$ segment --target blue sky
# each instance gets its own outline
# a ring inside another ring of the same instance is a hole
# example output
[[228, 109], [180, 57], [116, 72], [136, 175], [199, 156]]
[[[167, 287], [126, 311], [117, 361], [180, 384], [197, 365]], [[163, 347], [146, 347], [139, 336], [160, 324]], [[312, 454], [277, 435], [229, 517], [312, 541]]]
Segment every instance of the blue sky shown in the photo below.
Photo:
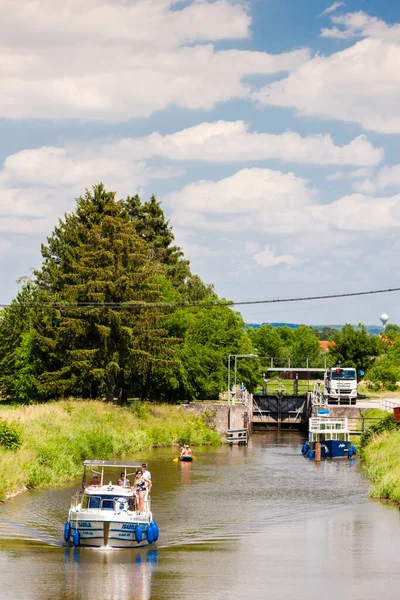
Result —
[[[0, 0], [3, 28], [0, 50], [1, 99], [0, 103], [0, 267], [2, 278], [1, 303], [10, 301], [18, 289], [17, 279], [40, 265], [40, 246], [65, 211], [74, 210], [74, 198], [99, 180], [122, 196], [139, 192], [144, 199], [154, 192], [159, 198], [194, 272], [213, 285], [220, 296], [240, 301], [335, 293], [400, 286], [397, 274], [400, 216], [400, 7], [395, 1], [357, 0], [330, 3], [317, 0], [189, 0], [181, 2], [163, 0], [65, 0], [61, 7], [50, 0]], [[378, 323], [381, 312], [388, 312], [391, 322], [400, 322], [399, 294], [350, 299], [242, 308], [246, 321], [281, 321], [320, 324], [351, 322]]]

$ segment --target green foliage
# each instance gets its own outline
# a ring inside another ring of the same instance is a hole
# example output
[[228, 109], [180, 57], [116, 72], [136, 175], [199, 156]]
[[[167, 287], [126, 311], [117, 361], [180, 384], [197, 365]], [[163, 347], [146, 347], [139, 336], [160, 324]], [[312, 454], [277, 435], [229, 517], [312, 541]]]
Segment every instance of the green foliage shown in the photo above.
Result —
[[[365, 377], [373, 384], [370, 386], [377, 390], [384, 389], [393, 390], [397, 390], [397, 384], [400, 380], [400, 336], [397, 331], [398, 325], [385, 326], [382, 348], [384, 353], [379, 356], [368, 370]], [[388, 334], [386, 336], [386, 327], [389, 328]]]
[[0, 346], [0, 395], [5, 398], [26, 401], [34, 400], [36, 393], [35, 379], [42, 366], [40, 349], [35, 343], [33, 324], [36, 313], [35, 309], [24, 306], [39, 301], [37, 288], [32, 282], [26, 281], [12, 304], [0, 313], [0, 335], [2, 342]]
[[337, 329], [334, 328], [329, 326], [325, 326], [320, 330], [314, 327], [313, 330], [317, 338], [322, 341], [330, 341], [334, 340]]
[[16, 425], [8, 422], [0, 418], [0, 446], [9, 450], [16, 450], [20, 447], [22, 443], [21, 434], [20, 428]]
[[[75, 213], [66, 216], [42, 248], [44, 260], [41, 270], [36, 273], [38, 287], [48, 302], [67, 304], [96, 302], [100, 307], [74, 308], [48, 311], [46, 320], [36, 318], [34, 335], [30, 340], [41, 347], [46, 357], [44, 368], [35, 381], [34, 376], [26, 378], [28, 390], [19, 392], [22, 399], [36, 386], [44, 397], [70, 395], [96, 398], [105, 395], [111, 401], [116, 396], [128, 395], [128, 381], [141, 395], [150, 370], [157, 361], [168, 362], [172, 355], [173, 339], [167, 339], [161, 324], [165, 317], [162, 312], [151, 308], [124, 310], [105, 308], [103, 304], [136, 304], [144, 306], [162, 299], [159, 281], [163, 269], [151, 254], [150, 249], [136, 231], [136, 225], [129, 217], [125, 205], [115, 200], [115, 194], [106, 191], [101, 184], [78, 199]], [[31, 343], [24, 354], [35, 350]]]
[[320, 347], [318, 339], [315, 335], [310, 327], [303, 325], [294, 330], [293, 338], [291, 366], [304, 367], [306, 366], [306, 359], [308, 358], [311, 364], [315, 363], [320, 354]]
[[376, 360], [372, 367], [368, 370], [367, 374], [368, 380], [373, 384], [369, 386], [376, 390], [385, 389], [391, 390], [393, 391], [397, 389], [397, 383], [400, 379], [400, 365], [396, 365], [389, 355], [385, 355]]
[[[255, 353], [250, 340], [243, 330], [244, 324], [241, 316], [225, 306], [210, 308], [176, 310], [165, 324], [170, 336], [184, 340], [175, 349], [176, 365], [153, 371], [152, 389], [157, 393], [156, 397], [170, 402], [182, 399], [218, 399], [220, 392], [227, 387], [227, 364], [228, 354], [242, 354]], [[260, 376], [260, 365], [256, 359], [243, 358], [237, 361], [237, 381], [244, 383], [248, 390], [254, 389]], [[232, 358], [231, 371], [232, 379], [234, 375]]]
[[278, 329], [269, 324], [263, 324], [260, 328], [246, 330], [251, 332], [251, 338], [255, 347], [257, 348], [257, 352], [260, 356], [273, 357], [277, 358], [282, 356], [282, 352], [284, 345], [284, 341], [280, 335]]
[[345, 324], [341, 331], [336, 332], [334, 338], [334, 343], [329, 351], [335, 363], [347, 367], [352, 367], [365, 372], [371, 366], [373, 359], [381, 353], [383, 349], [382, 341], [376, 336], [369, 335], [364, 325], [360, 324], [355, 328], [349, 324]]
[[391, 341], [399, 340], [400, 336], [400, 325], [390, 323], [385, 326], [381, 335]]

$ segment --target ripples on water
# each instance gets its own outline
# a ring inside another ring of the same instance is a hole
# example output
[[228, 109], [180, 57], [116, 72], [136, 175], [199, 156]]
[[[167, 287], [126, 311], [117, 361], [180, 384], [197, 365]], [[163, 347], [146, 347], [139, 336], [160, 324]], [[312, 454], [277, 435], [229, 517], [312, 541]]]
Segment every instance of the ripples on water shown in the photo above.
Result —
[[[232, 447], [196, 449], [197, 461], [192, 463], [174, 463], [172, 450], [157, 450], [148, 456], [153, 477], [153, 512], [160, 529], [158, 548], [131, 550], [101, 550], [64, 548], [62, 537], [71, 497], [81, 483], [58, 490], [27, 492], [0, 506], [0, 579], [3, 591], [2, 600], [19, 598], [33, 600], [50, 598], [48, 586], [52, 589], [52, 598], [108, 600], [134, 598], [150, 599], [239, 598], [293, 600], [320, 600], [321, 596], [343, 600], [395, 600], [400, 582], [396, 557], [400, 553], [399, 514], [396, 508], [375, 503], [368, 499], [368, 484], [362, 477], [356, 461], [325, 461], [318, 464], [303, 457], [300, 452], [301, 436], [297, 433], [254, 435], [248, 447]], [[17, 585], [4, 597], [4, 590], [17, 577]], [[378, 593], [377, 583], [385, 579], [384, 595]], [[18, 579], [20, 571], [29, 575], [29, 586], [25, 578]]]

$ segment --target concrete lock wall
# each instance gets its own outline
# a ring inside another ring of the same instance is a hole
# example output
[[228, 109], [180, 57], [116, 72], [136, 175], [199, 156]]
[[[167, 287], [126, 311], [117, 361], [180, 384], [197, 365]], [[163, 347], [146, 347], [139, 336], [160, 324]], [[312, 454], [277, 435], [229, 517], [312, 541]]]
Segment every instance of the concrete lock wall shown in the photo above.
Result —
[[224, 434], [229, 429], [238, 429], [247, 428], [250, 421], [248, 408], [246, 404], [237, 404], [228, 406], [227, 404], [216, 404], [203, 402], [201, 403], [193, 403], [181, 405], [184, 409], [197, 415], [206, 415], [208, 425], [215, 428], [220, 434]]

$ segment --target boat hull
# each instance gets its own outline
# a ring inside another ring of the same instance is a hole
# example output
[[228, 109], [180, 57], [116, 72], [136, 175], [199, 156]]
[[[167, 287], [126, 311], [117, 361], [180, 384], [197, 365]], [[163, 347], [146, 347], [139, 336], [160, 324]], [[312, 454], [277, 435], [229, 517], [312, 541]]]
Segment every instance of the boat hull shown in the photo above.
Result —
[[[86, 518], [85, 520], [71, 517], [70, 524], [70, 539], [65, 541], [84, 547], [93, 547], [98, 548], [102, 547], [111, 548], [134, 548], [148, 545], [147, 532], [149, 526], [149, 522], [137, 522], [105, 521]], [[77, 530], [79, 533], [79, 544], [75, 543], [74, 535]], [[137, 526], [141, 529], [141, 538], [138, 542], [137, 535]]]
[[188, 455], [184, 456], [180, 456], [179, 458], [179, 461], [184, 462], [191, 462], [193, 461], [193, 457]]
[[349, 450], [352, 445], [352, 441], [336, 440], [321, 440], [321, 458], [348, 458]]

